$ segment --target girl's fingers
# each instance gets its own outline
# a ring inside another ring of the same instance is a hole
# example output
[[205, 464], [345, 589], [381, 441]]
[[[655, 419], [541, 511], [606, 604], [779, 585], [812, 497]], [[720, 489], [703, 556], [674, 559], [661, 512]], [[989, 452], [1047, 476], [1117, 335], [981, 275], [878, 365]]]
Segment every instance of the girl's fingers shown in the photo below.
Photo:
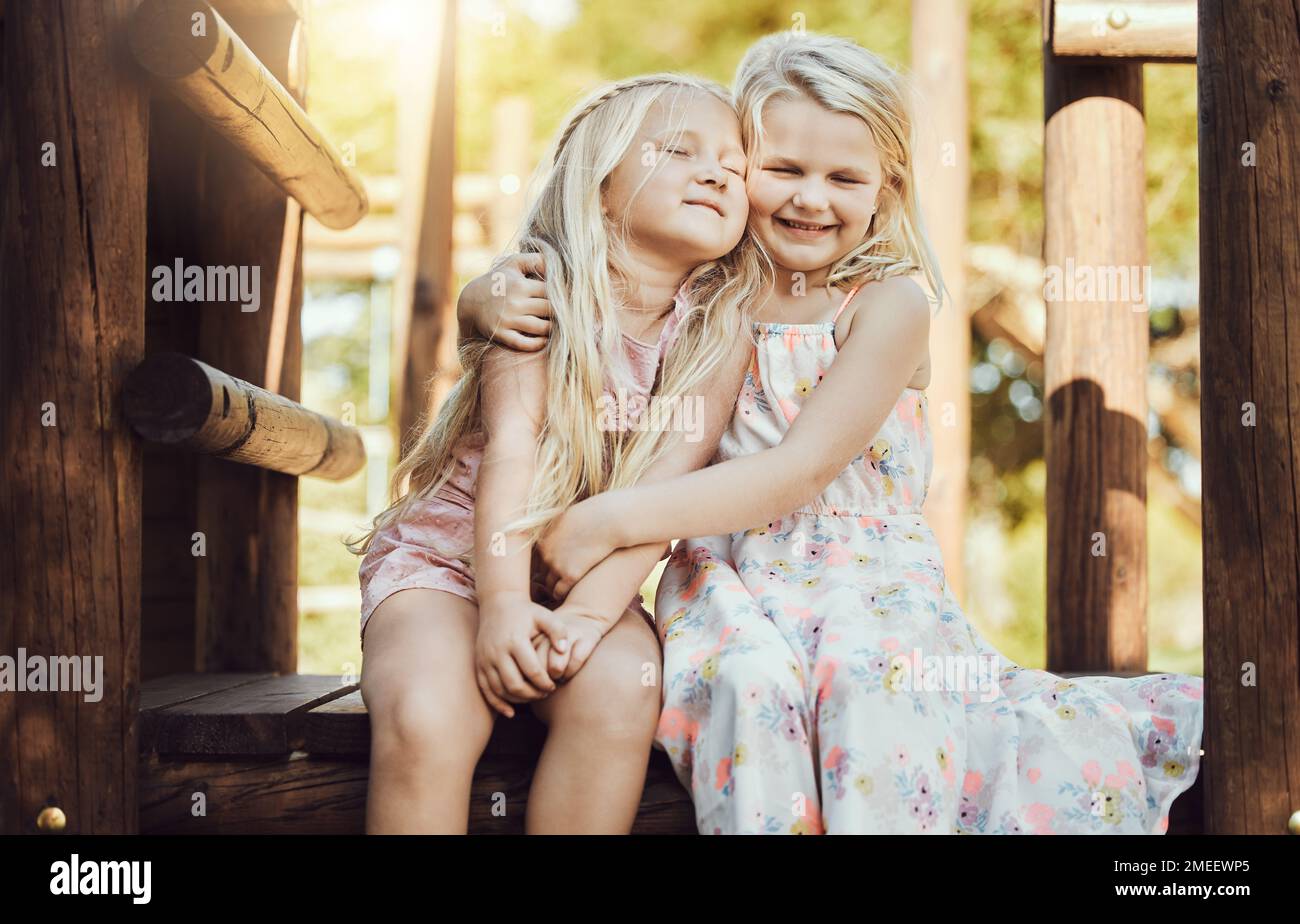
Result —
[[549, 638], [551, 646], [556, 650], [562, 653], [568, 651], [571, 646], [566, 626], [561, 619], [548, 612], [544, 614], [538, 614], [535, 618], [535, 623]]
[[516, 268], [524, 275], [532, 274], [545, 278], [545, 259], [541, 253], [517, 253], [512, 260]]
[[507, 694], [505, 698], [512, 702], [521, 703], [540, 698], [542, 693], [532, 688], [530, 684], [525, 681], [512, 655], [508, 654], [495, 665]]
[[548, 668], [548, 672], [551, 677], [557, 680], [564, 678], [571, 658], [571, 650], [562, 652], [552, 648], [549, 649], [549, 655], [547, 664]]
[[496, 695], [502, 700], [508, 703], [516, 703], [521, 702], [514, 694], [510, 693], [503, 678], [502, 673], [495, 665], [489, 664], [485, 670], [491, 687]]
[[525, 314], [518, 317], [515, 323], [518, 332], [525, 334], [538, 336], [544, 338], [549, 336], [551, 328], [551, 322], [547, 317], [535, 316], [531, 314]]
[[569, 663], [566, 668], [564, 680], [571, 679], [581, 668], [589, 657], [595, 646], [595, 642], [584, 636], [574, 643]]
[[529, 643], [521, 639], [511, 646], [511, 652], [517, 665], [526, 679], [536, 691], [542, 694], [553, 692], [556, 688], [554, 681], [546, 672], [545, 661], [538, 656]]
[[511, 295], [525, 299], [529, 302], [538, 302], [537, 310], [528, 312], [543, 317], [550, 317], [552, 313], [547, 296], [545, 280], [524, 276], [513, 282], [511, 289]]
[[557, 581], [555, 585], [554, 592], [555, 596], [561, 601], [567, 597], [573, 586], [573, 582], [562, 578]]
[[512, 350], [523, 352], [536, 352], [544, 349], [548, 342], [547, 338], [524, 334], [511, 330], [501, 330], [493, 337], [494, 341]]
[[479, 669], [477, 673], [480, 690], [485, 700], [493, 710], [509, 718], [514, 718], [514, 708], [504, 701], [494, 692], [483, 671]]

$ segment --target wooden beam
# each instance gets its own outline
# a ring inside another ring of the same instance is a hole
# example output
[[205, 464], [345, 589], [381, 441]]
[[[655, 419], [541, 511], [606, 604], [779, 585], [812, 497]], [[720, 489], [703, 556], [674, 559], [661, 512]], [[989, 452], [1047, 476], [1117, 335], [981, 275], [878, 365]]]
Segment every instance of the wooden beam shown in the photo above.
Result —
[[1054, 672], [1069, 669], [1145, 670], [1147, 658], [1147, 411], [1146, 388], [1149, 324], [1144, 304], [1146, 255], [1144, 133], [1141, 65], [1133, 64], [1079, 65], [1052, 54], [1045, 24], [1044, 263], [1047, 319], [1045, 353], [1045, 433], [1047, 541], [1047, 669]]
[[912, 68], [922, 93], [930, 102], [921, 130], [920, 150], [914, 153], [925, 174], [918, 188], [929, 231], [951, 299], [931, 322], [931, 378], [927, 393], [934, 447], [932, 479], [923, 510], [942, 550], [945, 581], [960, 604], [965, 602], [965, 538], [970, 450], [970, 346], [971, 324], [966, 297], [966, 230], [970, 166], [967, 85], [969, 8], [967, 0], [912, 0]]
[[1061, 57], [1118, 58], [1133, 62], [1196, 63], [1197, 54], [1197, 0], [1055, 0], [1052, 10], [1051, 43], [1053, 52]]
[[365, 453], [359, 429], [310, 410], [297, 402], [238, 379], [197, 360], [177, 353], [163, 353], [150, 356], [129, 375], [124, 392], [124, 408], [133, 429], [145, 439], [297, 476], [309, 475], [334, 480], [346, 479], [364, 467]]
[[116, 401], [126, 374], [144, 354], [148, 93], [114, 51], [132, 4], [129, 0], [85, 0], [78, 3], [8, 3], [4, 19], [0, 108], [0, 341], [0, 518], [5, 534], [0, 553], [0, 653], [102, 659], [100, 699], [76, 691], [0, 693], [0, 834], [34, 833], [43, 808], [63, 823], [42, 829], [84, 834], [134, 833], [138, 827], [136, 721], [139, 699], [141, 548], [141, 454]]
[[144, 0], [135, 14], [129, 32], [131, 49], [140, 64], [239, 149], [241, 153], [327, 227], [344, 228], [356, 223], [368, 210], [367, 197], [359, 175], [345, 164], [291, 94], [218, 13], [205, 0]]
[[1300, 119], [1300, 24], [1270, 0], [1202, 0], [1199, 23], [1201, 65], [1198, 69], [1202, 475], [1205, 678], [1205, 738], [1213, 743], [1212, 759], [1204, 766], [1207, 834], [1287, 834], [1289, 816], [1300, 809], [1300, 509], [1300, 374]]

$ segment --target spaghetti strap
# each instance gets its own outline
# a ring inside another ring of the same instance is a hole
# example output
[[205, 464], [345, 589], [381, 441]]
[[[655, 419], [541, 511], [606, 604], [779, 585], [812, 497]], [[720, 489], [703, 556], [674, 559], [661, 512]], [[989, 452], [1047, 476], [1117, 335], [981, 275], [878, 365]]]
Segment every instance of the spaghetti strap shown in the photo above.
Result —
[[837, 322], [840, 315], [859, 289], [860, 285], [852, 288], [837, 310], [831, 322], [833, 325]]

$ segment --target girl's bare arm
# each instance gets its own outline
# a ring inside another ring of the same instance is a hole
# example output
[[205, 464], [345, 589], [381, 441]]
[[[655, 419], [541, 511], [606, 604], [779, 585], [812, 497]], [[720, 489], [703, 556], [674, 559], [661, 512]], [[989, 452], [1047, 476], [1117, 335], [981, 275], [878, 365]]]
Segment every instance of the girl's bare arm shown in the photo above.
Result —
[[[717, 446], [731, 419], [744, 374], [752, 355], [752, 344], [745, 335], [740, 335], [719, 369], [709, 378], [702, 396], [704, 411], [699, 441], [690, 442], [681, 439], [652, 464], [639, 481], [637, 485], [662, 484], [677, 476], [705, 467], [716, 452]], [[685, 532], [615, 550], [573, 585], [564, 602], [565, 606], [579, 609], [597, 618], [607, 631], [614, 625], [662, 556], [667, 542]]]
[[738, 531], [778, 519], [812, 501], [875, 437], [926, 354], [930, 309], [925, 294], [912, 279], [897, 277], [863, 287], [856, 299], [859, 303], [848, 335], [831, 368], [804, 405], [780, 445], [665, 481], [612, 491], [583, 503], [597, 503], [600, 509], [586, 519], [606, 524], [615, 547], [633, 547], [677, 536], [714, 535]]

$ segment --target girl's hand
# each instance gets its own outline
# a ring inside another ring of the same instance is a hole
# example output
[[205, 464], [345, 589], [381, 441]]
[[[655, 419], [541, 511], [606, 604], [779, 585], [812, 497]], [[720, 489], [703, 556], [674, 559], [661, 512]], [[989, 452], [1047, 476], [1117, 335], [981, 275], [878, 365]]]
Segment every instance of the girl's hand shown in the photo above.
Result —
[[557, 651], [546, 634], [542, 633], [534, 637], [533, 642], [534, 649], [540, 661], [545, 664], [548, 675], [557, 682], [561, 682], [569, 663], [572, 651], [571, 643], [565, 652]]
[[539, 254], [514, 253], [499, 258], [487, 272], [471, 281], [462, 291], [458, 300], [457, 311], [463, 336], [480, 336], [504, 347], [518, 351], [533, 352], [543, 349], [548, 342], [552, 312], [546, 297], [544, 258]]
[[563, 626], [570, 641], [569, 650], [563, 657], [565, 662], [556, 680], [560, 683], [567, 682], [583, 667], [593, 651], [610, 627], [605, 619], [576, 606], [562, 605], [552, 613]]
[[585, 574], [617, 548], [607, 528], [610, 520], [602, 514], [599, 499], [601, 494], [572, 506], [553, 521], [535, 547], [549, 574], [544, 579], [546, 590], [555, 600], [563, 600], [572, 588]]
[[539, 659], [533, 645], [533, 637], [539, 631], [547, 636], [551, 645], [559, 654], [566, 654], [571, 644], [562, 620], [545, 607], [535, 603], [524, 593], [503, 593], [480, 599], [479, 627], [476, 643], [476, 673], [480, 690], [490, 707], [509, 718], [515, 716], [511, 704], [541, 699], [556, 689], [555, 681], [549, 676], [545, 662]]

